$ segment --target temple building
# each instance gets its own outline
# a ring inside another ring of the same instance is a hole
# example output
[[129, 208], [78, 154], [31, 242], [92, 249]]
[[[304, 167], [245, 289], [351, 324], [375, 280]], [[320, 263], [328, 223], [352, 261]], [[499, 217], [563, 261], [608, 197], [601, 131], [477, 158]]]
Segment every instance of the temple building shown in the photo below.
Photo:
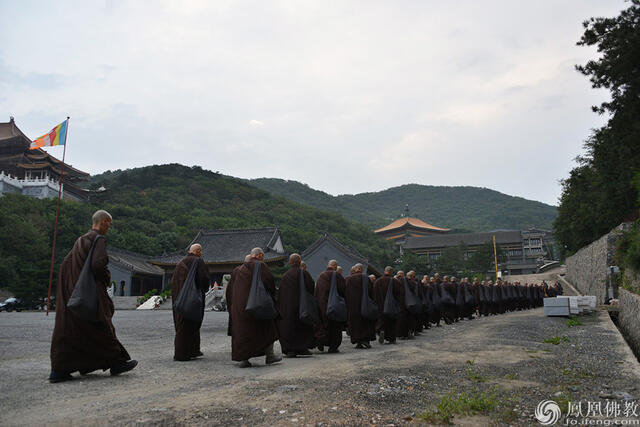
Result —
[[41, 149], [30, 150], [29, 147], [32, 141], [17, 127], [12, 116], [9, 122], [0, 122], [0, 196], [6, 193], [15, 193], [38, 198], [54, 198], [58, 196], [60, 176], [63, 172], [63, 198], [68, 200], [85, 201], [89, 192], [80, 187], [81, 183], [88, 180], [89, 174], [74, 168], [49, 154]]
[[531, 228], [526, 230], [498, 230], [490, 232], [465, 233], [416, 237], [409, 237], [399, 245], [400, 253], [408, 251], [427, 258], [430, 263], [436, 263], [445, 249], [462, 245], [465, 247], [465, 257], [468, 258], [482, 246], [488, 243], [492, 243], [495, 235], [496, 243], [504, 253], [504, 258], [498, 267], [506, 274], [512, 275], [523, 274], [533, 274], [548, 260], [556, 259], [553, 237], [550, 231]]
[[202, 247], [202, 258], [207, 266], [212, 281], [221, 283], [223, 275], [231, 273], [234, 268], [242, 264], [246, 255], [250, 253], [253, 248], [258, 247], [262, 248], [264, 252], [264, 262], [270, 266], [277, 265], [282, 266], [287, 259], [281, 234], [278, 228], [270, 227], [269, 228], [214, 230], [202, 230], [194, 237], [185, 250], [153, 258], [149, 263], [159, 267], [165, 271], [164, 286], [168, 286], [176, 266], [186, 255], [190, 246], [198, 242]]

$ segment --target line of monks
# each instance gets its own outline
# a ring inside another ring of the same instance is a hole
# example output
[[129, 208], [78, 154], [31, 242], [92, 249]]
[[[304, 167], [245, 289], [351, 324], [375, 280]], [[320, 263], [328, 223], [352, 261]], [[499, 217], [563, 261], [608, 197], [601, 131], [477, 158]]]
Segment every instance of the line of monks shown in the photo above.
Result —
[[[240, 362], [241, 367], [251, 367], [250, 358], [264, 356], [266, 365], [278, 362], [283, 358], [274, 353], [273, 344], [278, 339], [286, 357], [309, 356], [312, 348], [338, 353], [345, 329], [358, 350], [371, 348], [371, 341], [394, 344], [397, 338], [412, 339], [426, 329], [443, 321], [448, 324], [464, 318], [472, 319], [476, 313], [485, 316], [541, 306], [544, 297], [562, 294], [561, 286], [536, 285], [501, 282], [495, 284], [445, 277], [441, 280], [439, 274], [417, 281], [415, 271], [393, 273], [393, 268], [387, 267], [382, 277], [367, 276], [361, 264], [353, 265], [350, 276], [343, 277], [335, 260], [330, 261], [327, 268], [315, 281], [306, 270], [299, 254], [292, 254], [289, 260], [290, 268], [282, 277], [278, 289], [260, 248], [254, 248], [243, 264], [234, 269], [226, 291], [229, 320], [228, 330], [232, 343], [232, 360]], [[109, 259], [105, 238], [112, 223], [112, 216], [103, 209], [93, 214], [92, 228], [77, 240], [60, 267], [56, 293], [56, 317], [51, 343], [51, 372], [48, 381], [55, 383], [73, 379], [71, 374], [77, 372], [83, 375], [99, 370], [108, 371], [115, 376], [131, 370], [137, 365], [117, 338], [112, 320], [115, 305], [107, 293], [111, 278], [108, 267]], [[173, 316], [175, 329], [174, 360], [186, 361], [203, 356], [200, 347], [200, 329], [204, 312], [204, 303], [197, 321], [190, 320], [176, 311], [174, 305]], [[188, 278], [190, 270], [194, 272], [195, 285], [203, 299], [210, 283], [200, 244], [193, 244], [185, 258], [177, 264], [171, 283], [174, 304]], [[67, 305], [85, 265], [89, 268], [95, 280], [97, 295], [97, 321], [82, 320]], [[259, 265], [261, 282], [278, 311], [276, 319], [260, 320], [245, 311], [255, 271]], [[302, 321], [300, 311], [301, 291], [313, 296], [317, 302], [319, 320], [310, 324]], [[340, 321], [333, 320], [326, 312], [338, 297], [344, 298], [345, 312]], [[395, 311], [389, 310], [391, 300], [395, 305]], [[371, 305], [363, 305], [371, 296]], [[368, 316], [361, 309], [369, 307]]]
[[[397, 339], [412, 339], [433, 325], [440, 326], [441, 320], [448, 324], [464, 319], [473, 319], [475, 315], [486, 316], [543, 306], [543, 297], [561, 295], [562, 289], [558, 283], [552, 286], [502, 282], [482, 282], [445, 276], [441, 279], [439, 274], [418, 280], [414, 271], [394, 273], [392, 267], [386, 267], [382, 277], [366, 276], [361, 264], [354, 265], [346, 278], [339, 272], [340, 268], [335, 260], [329, 261], [327, 268], [314, 282], [298, 254], [292, 254], [289, 260], [290, 268], [283, 276], [277, 289], [273, 276], [264, 262], [262, 250], [256, 247], [242, 265], [234, 270], [225, 293], [229, 310], [229, 324], [228, 333], [232, 339], [232, 360], [240, 362], [240, 367], [251, 367], [250, 358], [264, 356], [266, 365], [278, 362], [283, 358], [274, 354], [273, 343], [279, 339], [283, 354], [287, 357], [310, 356], [313, 348], [330, 353], [338, 353], [345, 329], [356, 349], [371, 349], [371, 342], [394, 344]], [[259, 263], [262, 282], [278, 307], [279, 317], [273, 320], [257, 320], [245, 311], [252, 281], [252, 273]], [[300, 319], [300, 273], [304, 279], [304, 289], [315, 296], [320, 313], [320, 322], [311, 326]], [[333, 321], [327, 314], [331, 290], [331, 281], [335, 273], [338, 294], [345, 299], [348, 314], [346, 322]], [[378, 308], [377, 320], [366, 318], [361, 314], [364, 286]], [[385, 306], [391, 294], [400, 307], [400, 312], [388, 315]]]

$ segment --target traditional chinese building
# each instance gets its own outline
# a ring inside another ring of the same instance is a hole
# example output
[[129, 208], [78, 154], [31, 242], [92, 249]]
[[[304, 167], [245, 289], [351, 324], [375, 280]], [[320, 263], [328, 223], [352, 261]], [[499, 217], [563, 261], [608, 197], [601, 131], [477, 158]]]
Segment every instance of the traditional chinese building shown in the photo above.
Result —
[[394, 221], [388, 225], [379, 229], [375, 230], [375, 233], [383, 237], [387, 240], [394, 240], [405, 239], [408, 237], [416, 237], [434, 235], [439, 235], [448, 233], [451, 229], [445, 228], [437, 227], [427, 223], [417, 218], [404, 217]]
[[335, 259], [343, 269], [343, 276], [348, 276], [350, 268], [357, 263], [362, 263], [367, 274], [381, 275], [381, 271], [369, 263], [368, 259], [358, 252], [355, 248], [344, 245], [328, 233], [324, 233], [311, 245], [301, 254], [302, 259], [307, 265], [307, 269], [311, 275], [315, 280], [327, 267], [328, 261]]
[[82, 201], [86, 200], [88, 192], [80, 187], [81, 183], [87, 181], [89, 174], [64, 163], [41, 149], [30, 150], [29, 147], [32, 141], [17, 127], [12, 116], [9, 122], [0, 122], [0, 195], [7, 193], [16, 193], [38, 198], [53, 198], [58, 196], [60, 178], [63, 174], [63, 199]]
[[202, 247], [202, 258], [207, 266], [212, 280], [221, 283], [223, 275], [232, 272], [234, 268], [242, 264], [246, 255], [250, 253], [253, 248], [260, 247], [264, 252], [264, 262], [270, 265], [283, 265], [287, 258], [279, 229], [274, 227], [268, 228], [219, 230], [200, 230], [185, 250], [154, 258], [148, 262], [165, 270], [165, 288], [170, 281], [176, 266], [186, 255], [190, 246], [198, 242]]

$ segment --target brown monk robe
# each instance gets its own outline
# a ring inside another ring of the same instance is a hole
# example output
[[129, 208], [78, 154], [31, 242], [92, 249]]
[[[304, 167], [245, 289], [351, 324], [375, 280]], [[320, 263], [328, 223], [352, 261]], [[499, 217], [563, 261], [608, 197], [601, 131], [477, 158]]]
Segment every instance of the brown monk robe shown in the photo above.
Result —
[[392, 317], [383, 314], [385, 299], [389, 285], [393, 286], [392, 292], [398, 303], [404, 302], [404, 291], [403, 286], [399, 280], [393, 278], [393, 272], [392, 267], [387, 266], [382, 277], [378, 278], [374, 283], [374, 299], [378, 307], [379, 316], [376, 325], [376, 330], [379, 335], [379, 343], [383, 344], [385, 340], [392, 344], [396, 344], [396, 319]]
[[[445, 275], [442, 282], [440, 286], [441, 293], [445, 291], [450, 298], [449, 304], [442, 304], [442, 317], [445, 321], [445, 323], [450, 324], [454, 322], [457, 318], [457, 308], [455, 305], [457, 294], [457, 286], [451, 283], [449, 276]], [[441, 295], [443, 297], [445, 296]]]
[[426, 287], [426, 291], [428, 292], [428, 297], [431, 303], [430, 309], [428, 315], [428, 321], [434, 324], [439, 327], [441, 326], [440, 323], [441, 319], [442, 307], [440, 300], [440, 288], [435, 276], [430, 278]]
[[345, 293], [345, 279], [336, 271], [338, 266], [337, 260], [330, 260], [327, 269], [319, 275], [316, 281], [315, 294], [321, 314], [321, 322], [316, 328], [315, 334], [317, 347], [320, 351], [324, 351], [324, 346], [328, 346], [328, 353], [335, 353], [339, 352], [338, 348], [341, 344], [342, 340], [342, 333], [346, 324], [328, 319], [326, 315], [331, 284], [331, 279], [334, 272], [336, 272], [338, 293], [343, 297]]
[[282, 318], [278, 323], [282, 352], [288, 357], [295, 357], [299, 355], [311, 355], [309, 349], [313, 347], [314, 341], [314, 327], [301, 322], [299, 317], [300, 301], [300, 274], [303, 274], [306, 291], [313, 295], [314, 291], [314, 282], [310, 274], [300, 268], [301, 260], [300, 255], [293, 253], [288, 260], [291, 267], [283, 276], [280, 282], [279, 288], [278, 309]]
[[[407, 278], [410, 287], [421, 302], [424, 302], [422, 287], [420, 282], [416, 278], [416, 273], [414, 270], [410, 270], [407, 274]], [[423, 329], [424, 319], [423, 317], [424, 313], [424, 307], [421, 306], [420, 313], [416, 314], [410, 314], [413, 319], [413, 334], [416, 336], [420, 335]]]
[[401, 297], [398, 300], [403, 310], [401, 314], [396, 321], [396, 336], [402, 340], [415, 339], [414, 334], [414, 330], [415, 326], [414, 321], [414, 316], [408, 310], [405, 303], [405, 292], [404, 281], [407, 280], [407, 284], [410, 292], [414, 292], [413, 286], [405, 276], [403, 271], [397, 271], [396, 278], [400, 283], [403, 290]]
[[[361, 306], [363, 290], [363, 264], [356, 264], [353, 268], [354, 273], [346, 278], [346, 285], [345, 296], [348, 312], [348, 325], [350, 332], [351, 344], [357, 344], [356, 348], [360, 349], [365, 348], [371, 348], [369, 341], [375, 341], [375, 321], [366, 319], [361, 316]], [[367, 276], [364, 279], [367, 286], [368, 295], [373, 299], [373, 284]]]
[[96, 241], [91, 263], [91, 270], [95, 278], [98, 297], [98, 322], [85, 321], [79, 318], [67, 308], [67, 304], [77, 282], [93, 241], [100, 235], [104, 236], [108, 232], [112, 219], [107, 211], [99, 210], [93, 214], [93, 226], [91, 230], [77, 239], [73, 247], [62, 262], [59, 272], [56, 294], [56, 313], [50, 353], [51, 367], [50, 382], [58, 382], [72, 379], [70, 374], [76, 371], [85, 374], [100, 369], [111, 369], [111, 375], [116, 375], [134, 368], [137, 364], [136, 360], [131, 360], [129, 355], [116, 336], [112, 320], [114, 312], [114, 305], [107, 293], [107, 288], [110, 284], [109, 260], [106, 248], [106, 241], [103, 237]]
[[[196, 287], [201, 291], [203, 302], [205, 293], [209, 289], [210, 280], [207, 267], [202, 257], [202, 247], [198, 243], [191, 246], [187, 256], [178, 263], [171, 280], [172, 300], [176, 302], [183, 287], [189, 271], [194, 262], [196, 262], [195, 281]], [[176, 334], [174, 341], [174, 360], [179, 361], [186, 361], [203, 355], [200, 349], [200, 329], [202, 322], [194, 322], [185, 318], [172, 307], [174, 324]]]
[[253, 273], [256, 266], [260, 264], [261, 278], [268, 293], [275, 299], [276, 288], [274, 278], [267, 265], [263, 262], [264, 254], [261, 248], [254, 248], [251, 253], [250, 259], [234, 271], [228, 287], [229, 309], [231, 316], [232, 360], [241, 362], [239, 367], [251, 367], [250, 358], [266, 355], [266, 364], [271, 364], [283, 359], [273, 354], [273, 343], [279, 338], [276, 326], [276, 320], [258, 320], [245, 311], [250, 291]]

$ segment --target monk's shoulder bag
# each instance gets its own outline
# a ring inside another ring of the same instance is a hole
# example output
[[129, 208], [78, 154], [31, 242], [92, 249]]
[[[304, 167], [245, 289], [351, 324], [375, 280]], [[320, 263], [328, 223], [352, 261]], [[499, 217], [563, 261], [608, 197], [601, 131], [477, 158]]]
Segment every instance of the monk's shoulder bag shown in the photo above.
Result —
[[299, 277], [299, 290], [300, 294], [299, 301], [299, 317], [300, 321], [308, 325], [312, 326], [320, 323], [320, 311], [315, 296], [307, 291], [304, 278], [304, 270], [300, 268]]
[[368, 291], [369, 279], [366, 274], [362, 273], [362, 287], [361, 312], [361, 316], [369, 320], [376, 320], [378, 317], [378, 307], [375, 303], [370, 297]]
[[91, 262], [96, 242], [104, 236], [98, 235], [93, 241], [86, 259], [80, 274], [76, 282], [72, 293], [67, 303], [67, 307], [74, 315], [83, 320], [95, 322], [99, 321], [98, 312], [98, 297], [95, 277], [91, 269]]
[[204, 301], [202, 291], [197, 287], [195, 277], [199, 259], [195, 258], [192, 263], [187, 274], [185, 281], [175, 301], [174, 306], [175, 310], [179, 313], [186, 319], [196, 323], [201, 323], [204, 315]]
[[347, 322], [347, 308], [345, 298], [339, 295], [337, 287], [337, 273], [333, 272], [331, 280], [331, 284], [326, 312], [327, 318], [336, 322]]
[[257, 320], [272, 320], [277, 318], [278, 314], [273, 299], [267, 290], [261, 278], [260, 269], [261, 271], [261, 262], [255, 262], [251, 286], [245, 310], [248, 313]]
[[383, 314], [390, 317], [395, 318], [399, 317], [402, 312], [402, 308], [397, 300], [393, 294], [394, 279], [391, 277], [388, 285], [383, 308]]

